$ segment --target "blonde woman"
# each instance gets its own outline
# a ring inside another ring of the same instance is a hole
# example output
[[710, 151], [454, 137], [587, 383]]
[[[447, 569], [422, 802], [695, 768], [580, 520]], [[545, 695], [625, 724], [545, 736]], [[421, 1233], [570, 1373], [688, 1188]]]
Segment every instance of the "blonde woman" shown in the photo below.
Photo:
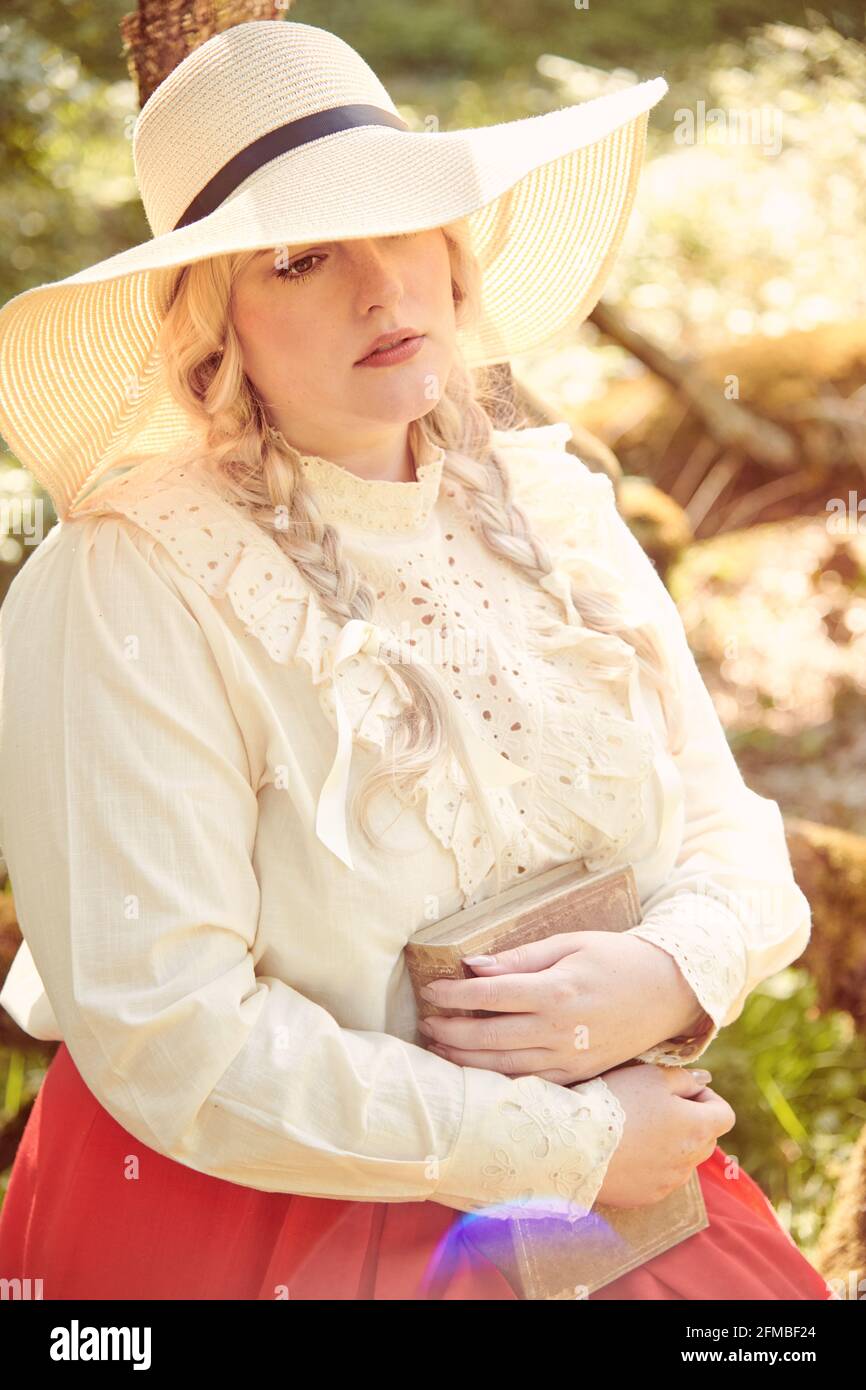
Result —
[[[136, 128], [136, 168], [154, 239], [64, 282], [22, 294], [0, 314], [4, 434], [54, 498], [61, 519], [14, 582], [0, 617], [3, 663], [0, 830], [24, 938], [0, 1001], [32, 1035], [61, 1040], [20, 1145], [0, 1220], [0, 1277], [42, 1280], [43, 1298], [514, 1299], [518, 1293], [472, 1243], [472, 1219], [562, 1212], [577, 1223], [597, 1202], [639, 1207], [699, 1174], [711, 1224], [702, 1232], [590, 1296], [594, 1298], [826, 1298], [830, 1290], [786, 1235], [761, 1190], [717, 1144], [736, 1116], [693, 1063], [758, 982], [799, 955], [809, 935], [809, 909], [791, 874], [778, 807], [744, 787], [666, 591], [616, 511], [611, 486], [565, 450], [569, 428], [493, 430], [471, 370], [574, 327], [596, 301], [629, 212], [648, 110], [665, 90], [660, 80], [551, 115], [472, 132], [411, 133], [366, 63], [336, 36], [300, 23], [252, 22], [220, 34], [188, 57], [147, 102]], [[577, 859], [591, 869], [632, 863], [640, 890], [643, 922], [627, 934], [565, 933], [439, 987], [444, 1008], [491, 1010], [501, 1018], [443, 1018], [420, 1030], [402, 949], [416, 930], [517, 880]]]

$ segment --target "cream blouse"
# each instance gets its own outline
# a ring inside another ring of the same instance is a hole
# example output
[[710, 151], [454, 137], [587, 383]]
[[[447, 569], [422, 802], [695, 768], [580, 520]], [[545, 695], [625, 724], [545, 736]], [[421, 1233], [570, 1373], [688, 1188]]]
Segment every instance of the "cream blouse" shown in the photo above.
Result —
[[[495, 433], [517, 499], [557, 562], [540, 586], [486, 547], [461, 486], [443, 477], [444, 452], [430, 448], [411, 482], [367, 481], [329, 460], [306, 455], [301, 465], [324, 518], [339, 526], [346, 552], [377, 593], [375, 622], [336, 622], [276, 543], [218, 496], [203, 469], [132, 469], [51, 531], [13, 582], [1, 612], [0, 833], [24, 938], [0, 1001], [33, 1037], [64, 1040], [87, 1085], [117, 1121], [144, 1144], [196, 1170], [261, 1190], [375, 1201], [434, 1200], [464, 1212], [516, 1201], [543, 1215], [546, 1200], [576, 1219], [595, 1202], [625, 1114], [601, 1077], [571, 1086], [457, 1065], [425, 1049], [402, 949], [416, 929], [494, 892], [494, 850], [454, 753], [418, 782], [414, 803], [404, 808], [387, 792], [372, 803], [385, 848], [374, 849], [346, 818], [347, 794], [382, 752], [389, 722], [409, 698], [397, 673], [378, 658], [381, 642], [438, 668], [452, 692], [501, 835], [503, 884], [579, 857], [589, 870], [633, 864], [644, 917], [633, 933], [672, 954], [709, 1017], [691, 1045], [663, 1039], [642, 1058], [676, 1064], [697, 1058], [760, 981], [799, 957], [810, 935], [810, 906], [794, 881], [778, 805], [745, 787], [691, 653], [673, 600], [617, 510], [612, 483], [567, 452], [568, 425]], [[584, 627], [569, 597], [569, 578], [617, 586], [632, 621], [654, 622], [685, 688], [688, 744], [675, 760], [665, 751], [661, 707], [627, 643]]]

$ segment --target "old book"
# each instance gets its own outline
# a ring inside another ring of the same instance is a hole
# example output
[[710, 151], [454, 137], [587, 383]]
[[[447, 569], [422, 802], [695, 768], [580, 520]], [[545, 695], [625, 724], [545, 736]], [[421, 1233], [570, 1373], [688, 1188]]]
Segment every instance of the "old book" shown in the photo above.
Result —
[[[621, 1208], [597, 1203], [584, 1219], [573, 1224], [556, 1217], [502, 1220], [473, 1215], [467, 1219], [466, 1231], [472, 1243], [497, 1266], [523, 1299], [573, 1299], [587, 1296], [709, 1225], [697, 1172], [693, 1171], [687, 1183], [659, 1202], [635, 1208]], [[461, 961], [465, 955], [492, 954], [561, 932], [585, 930], [623, 931], [641, 922], [640, 902], [632, 867], [589, 874], [580, 863], [567, 863], [510, 886], [502, 893], [418, 930], [404, 947], [420, 1018], [435, 1015], [488, 1017], [492, 1011], [442, 1009], [422, 997], [419, 989], [437, 978], [473, 978], [473, 971]]]

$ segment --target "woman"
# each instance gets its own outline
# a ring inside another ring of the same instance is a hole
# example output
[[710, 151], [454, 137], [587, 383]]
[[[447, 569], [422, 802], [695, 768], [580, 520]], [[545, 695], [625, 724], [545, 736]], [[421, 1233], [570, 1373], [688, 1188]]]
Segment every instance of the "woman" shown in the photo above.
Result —
[[[2, 839], [25, 939], [0, 1000], [33, 1035], [62, 1040], [27, 1124], [0, 1219], [0, 1276], [42, 1280], [42, 1298], [516, 1298], [507, 1278], [473, 1246], [467, 1212], [583, 1215], [597, 1201], [642, 1206], [700, 1174], [710, 1226], [591, 1298], [825, 1298], [830, 1290], [788, 1238], [763, 1194], [715, 1142], [735, 1121], [731, 1107], [688, 1069], [759, 981], [797, 957], [809, 935], [809, 907], [792, 878], [778, 807], [744, 787], [666, 591], [616, 511], [611, 485], [565, 451], [568, 428], [493, 431], [469, 371], [574, 326], [596, 301], [629, 212], [648, 109], [665, 90], [661, 80], [563, 112], [475, 132], [409, 133], [368, 65], [337, 37], [299, 23], [251, 22], [217, 36], [188, 57], [149, 99], [136, 126], [136, 168], [154, 240], [64, 282], [22, 294], [0, 314], [4, 433], [54, 498], [61, 520], [15, 580], [3, 609]], [[627, 934], [566, 933], [442, 987], [445, 1008], [493, 1008], [502, 1018], [444, 1018], [421, 1032], [402, 949], [413, 932], [517, 879], [578, 858], [590, 869], [632, 863], [641, 894], [642, 923]]]

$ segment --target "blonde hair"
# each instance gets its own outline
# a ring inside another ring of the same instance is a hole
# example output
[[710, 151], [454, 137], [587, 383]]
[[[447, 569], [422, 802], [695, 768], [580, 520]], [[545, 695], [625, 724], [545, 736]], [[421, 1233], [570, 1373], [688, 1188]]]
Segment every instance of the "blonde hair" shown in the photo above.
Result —
[[[198, 428], [198, 437], [177, 463], [205, 457], [221, 493], [263, 529], [304, 576], [327, 611], [338, 620], [372, 619], [376, 595], [344, 553], [338, 529], [323, 520], [304, 482], [298, 452], [272, 427], [253, 385], [245, 373], [242, 351], [231, 317], [232, 288], [237, 277], [257, 252], [251, 251], [208, 258], [182, 267], [175, 282], [173, 300], [160, 328], [160, 343], [170, 391]], [[551, 556], [512, 497], [508, 471], [497, 458], [492, 438], [493, 418], [486, 407], [503, 403], [493, 390], [478, 388], [458, 349], [442, 395], [426, 416], [409, 424], [409, 443], [417, 459], [422, 438], [447, 450], [442, 476], [461, 485], [487, 547], [537, 580], [553, 569]], [[434, 667], [410, 658], [395, 639], [381, 655], [411, 700], [391, 732], [386, 759], [367, 773], [350, 801], [349, 816], [376, 848], [387, 848], [369, 831], [369, 800], [387, 784], [402, 804], [415, 803], [414, 784], [449, 749], [457, 750], [496, 853], [497, 892], [501, 887], [501, 837], [468, 755], [448, 689]], [[616, 634], [633, 647], [641, 666], [661, 694], [668, 736], [681, 744], [681, 708], [665, 657], [650, 630], [626, 625], [615, 594], [581, 591], [572, 583], [573, 603], [585, 625], [600, 632]], [[480, 312], [481, 274], [465, 219], [442, 226], [449, 252], [457, 325]]]

